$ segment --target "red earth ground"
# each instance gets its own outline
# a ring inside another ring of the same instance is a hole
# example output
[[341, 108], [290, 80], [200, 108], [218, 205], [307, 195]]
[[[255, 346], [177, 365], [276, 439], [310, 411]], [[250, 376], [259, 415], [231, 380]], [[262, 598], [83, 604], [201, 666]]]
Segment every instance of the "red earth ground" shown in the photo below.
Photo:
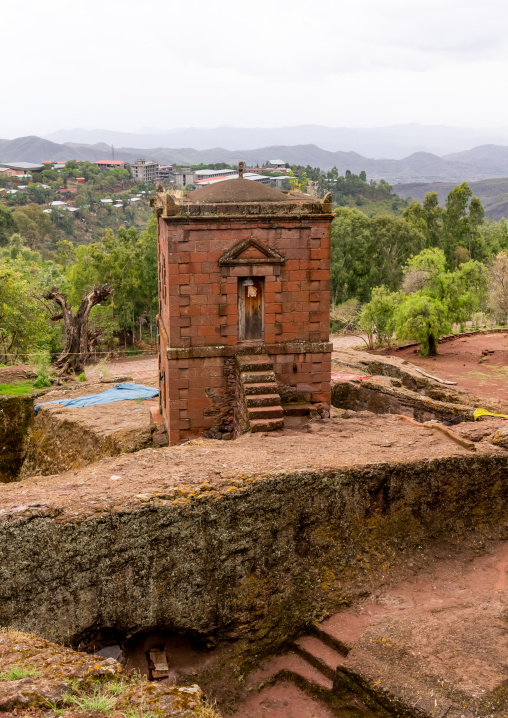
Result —
[[[419, 355], [417, 347], [398, 348], [394, 347], [377, 352], [387, 356], [394, 356], [405, 359], [427, 372], [442, 379], [457, 382], [458, 387], [464, 389], [492, 404], [500, 403], [508, 405], [508, 333], [468, 336], [460, 335], [456, 338], [439, 344], [437, 357], [427, 357]], [[494, 352], [484, 356], [481, 352], [494, 349]]]

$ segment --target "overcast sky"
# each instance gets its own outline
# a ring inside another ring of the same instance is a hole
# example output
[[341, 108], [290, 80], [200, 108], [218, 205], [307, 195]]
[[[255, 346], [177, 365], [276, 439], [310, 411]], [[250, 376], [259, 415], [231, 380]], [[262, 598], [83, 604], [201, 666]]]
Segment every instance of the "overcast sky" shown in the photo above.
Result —
[[411, 122], [476, 127], [508, 127], [508, 8], [506, 0], [201, 0], [22, 0], [0, 0], [2, 35], [2, 97], [4, 108], [0, 115], [0, 137], [9, 138], [75, 127], [136, 131], [141, 128], [210, 127], [227, 124], [244, 127], [267, 127], [313, 123], [331, 126], [367, 127]]

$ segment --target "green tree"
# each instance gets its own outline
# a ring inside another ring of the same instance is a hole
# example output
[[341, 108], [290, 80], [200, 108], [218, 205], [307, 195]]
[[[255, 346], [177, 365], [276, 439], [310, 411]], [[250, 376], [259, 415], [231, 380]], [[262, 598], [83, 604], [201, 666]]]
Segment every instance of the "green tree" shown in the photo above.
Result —
[[508, 250], [508, 220], [504, 218], [498, 222], [491, 220], [486, 220], [479, 229], [486, 256], [489, 258], [502, 252]]
[[122, 183], [130, 179], [130, 173], [125, 169], [121, 167], [111, 169], [108, 173], [108, 177], [112, 178], [115, 183], [121, 182]]
[[414, 201], [404, 210], [403, 214], [404, 218], [410, 225], [425, 237], [425, 247], [440, 247], [442, 241], [443, 219], [443, 209], [439, 204], [438, 196], [436, 192], [431, 192], [426, 194], [422, 205], [418, 202]]
[[398, 288], [402, 279], [402, 268], [404, 264], [411, 256], [419, 253], [425, 247], [425, 240], [421, 233], [413, 229], [403, 219], [390, 216], [378, 216], [370, 219], [370, 228], [372, 247], [371, 256], [370, 277], [371, 287], [384, 285], [389, 289], [394, 290]]
[[402, 267], [407, 260], [423, 248], [425, 241], [422, 234], [403, 219], [385, 215], [381, 215], [370, 219], [361, 211], [344, 207], [338, 209], [331, 230], [331, 278], [332, 302], [336, 304], [355, 297], [365, 302], [370, 300], [371, 292], [375, 286], [385, 285], [389, 290], [395, 290], [399, 288], [402, 277]]
[[504, 252], [500, 252], [491, 262], [489, 268], [489, 283], [490, 303], [495, 315], [496, 319], [505, 323], [508, 321], [508, 253]]
[[443, 216], [443, 229], [441, 246], [447, 259], [447, 263], [450, 268], [456, 266], [456, 249], [460, 246], [468, 250], [470, 257], [477, 258], [480, 252], [477, 242], [480, 235], [480, 228], [484, 220], [484, 211], [479, 199], [473, 196], [472, 192], [468, 185], [464, 182], [449, 193], [446, 203], [446, 207]]
[[36, 352], [49, 341], [49, 330], [46, 310], [38, 295], [38, 289], [30, 278], [17, 271], [7, 263], [1, 262], [0, 267], [0, 362], [11, 365], [17, 361], [29, 361], [30, 355]]
[[52, 239], [54, 231], [53, 225], [49, 216], [39, 205], [32, 203], [24, 207], [18, 208], [13, 212], [19, 228], [19, 232], [25, 243], [32, 249], [39, 247], [48, 241]]
[[331, 295], [333, 304], [341, 304], [352, 297], [365, 301], [369, 299], [371, 284], [369, 275], [372, 251], [372, 240], [370, 230], [370, 219], [358, 209], [340, 208], [336, 213], [336, 219], [333, 220], [331, 230]]
[[421, 354], [433, 356], [437, 355], [437, 347], [439, 336], [444, 333], [451, 331], [452, 322], [445, 304], [437, 299], [422, 292], [416, 292], [407, 296], [394, 313], [394, 326], [396, 334], [399, 339], [415, 339], [422, 344]]
[[0, 247], [4, 247], [8, 245], [9, 237], [20, 230], [12, 211], [3, 205], [0, 204]]
[[397, 304], [393, 314], [393, 321], [396, 334], [399, 339], [414, 339], [422, 343], [422, 354], [436, 355], [439, 336], [452, 330], [453, 323], [465, 321], [471, 317], [472, 313], [482, 307], [486, 300], [487, 276], [485, 267], [479, 263], [471, 260], [463, 264], [453, 272], [446, 269], [446, 257], [441, 249], [426, 249], [408, 261], [404, 269], [403, 294]]
[[394, 292], [390, 292], [385, 286], [373, 288], [371, 301], [363, 306], [359, 319], [359, 325], [367, 334], [369, 338], [369, 347], [373, 349], [373, 336], [376, 335], [379, 342], [389, 344], [394, 330], [394, 323], [393, 318], [399, 299], [399, 294]]
[[112, 230], [107, 230], [101, 241], [87, 246], [78, 246], [76, 253], [76, 262], [70, 266], [67, 275], [70, 302], [75, 307], [82, 297], [94, 285], [106, 283], [114, 289], [113, 305], [114, 311], [114, 318], [122, 329], [134, 332], [141, 322], [153, 323], [157, 312], [158, 295], [157, 280], [157, 247], [156, 218], [152, 217], [145, 231], [138, 234], [135, 228], [119, 229], [116, 236]]
[[75, 257], [75, 248], [73, 243], [68, 240], [64, 239], [56, 242], [57, 250], [57, 255], [56, 260], [58, 264], [63, 270], [74, 261]]

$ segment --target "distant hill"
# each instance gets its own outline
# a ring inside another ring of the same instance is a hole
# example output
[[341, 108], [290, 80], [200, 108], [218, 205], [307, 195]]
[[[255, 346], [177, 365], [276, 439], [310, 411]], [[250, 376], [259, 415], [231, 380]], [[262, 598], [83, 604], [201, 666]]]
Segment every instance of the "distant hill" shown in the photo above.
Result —
[[489, 144], [479, 146], [469, 150], [446, 155], [444, 157], [445, 160], [471, 164], [481, 167], [487, 168], [503, 175], [508, 176], [508, 146]]
[[[67, 161], [73, 159], [95, 161], [101, 159], [110, 159], [112, 150], [106, 145], [99, 146], [58, 144], [36, 136], [28, 136], [10, 140], [0, 140], [0, 162], [11, 162], [22, 161], [38, 163], [46, 161]], [[132, 162], [138, 155], [128, 157]], [[127, 160], [126, 156], [120, 159]]]
[[[468, 183], [474, 194], [480, 199], [485, 209], [487, 218], [498, 220], [508, 216], [508, 178], [500, 178]], [[444, 206], [449, 192], [456, 186], [455, 182], [435, 182], [431, 183], [414, 183], [394, 185], [394, 193], [405, 199], [409, 197], [422, 203], [426, 193], [435, 191], [438, 195], [440, 204]]]
[[446, 153], [455, 152], [487, 143], [508, 144], [508, 128], [498, 129], [476, 129], [426, 125], [413, 123], [371, 128], [328, 127], [314, 124], [269, 128], [243, 128], [224, 126], [213, 128], [178, 128], [167, 130], [150, 128], [134, 132], [122, 132], [101, 129], [89, 130], [78, 128], [57, 131], [47, 135], [47, 139], [57, 143], [69, 143], [90, 144], [105, 143], [119, 147], [135, 147], [147, 150], [155, 147], [194, 148], [200, 150], [220, 147], [234, 152], [239, 148], [254, 150], [261, 147], [307, 145], [315, 145], [330, 152], [345, 151], [355, 151], [368, 157], [402, 159], [416, 152], [429, 152], [440, 156]]
[[[390, 183], [427, 182], [456, 182], [481, 180], [503, 176], [501, 172], [487, 167], [463, 162], [451, 161], [426, 152], [417, 152], [401, 160], [385, 159], [370, 159], [355, 152], [336, 151], [332, 153], [313, 144], [298, 145], [274, 145], [251, 150], [229, 150], [219, 147], [201, 150], [190, 148], [175, 149], [160, 147], [146, 149], [131, 147], [115, 149], [115, 158], [131, 162], [140, 157], [164, 163], [191, 164], [225, 162], [235, 165], [241, 159], [252, 165], [261, 164], [273, 158], [281, 158], [291, 164], [309, 165], [327, 170], [335, 166], [341, 175], [348, 169], [357, 174], [365, 170], [369, 179], [378, 180], [384, 178]], [[59, 144], [34, 136], [0, 141], [0, 162], [13, 162], [18, 161], [37, 162], [74, 159], [95, 161], [112, 157], [111, 149], [104, 143], [90, 145], [79, 143]]]

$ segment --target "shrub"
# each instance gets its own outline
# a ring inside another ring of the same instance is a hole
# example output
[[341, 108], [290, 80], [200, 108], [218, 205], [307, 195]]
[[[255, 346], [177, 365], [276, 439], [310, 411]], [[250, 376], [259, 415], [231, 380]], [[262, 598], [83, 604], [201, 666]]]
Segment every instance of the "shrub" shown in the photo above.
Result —
[[50, 370], [51, 362], [50, 355], [47, 350], [44, 350], [35, 356], [35, 362], [37, 373], [37, 377], [34, 383], [34, 387], [39, 389], [40, 388], [51, 386]]
[[117, 699], [113, 696], [102, 693], [100, 688], [95, 688], [93, 694], [89, 696], [85, 695], [80, 697], [76, 696], [72, 696], [69, 700], [76, 705], [81, 711], [86, 712], [108, 713], [113, 709]]

